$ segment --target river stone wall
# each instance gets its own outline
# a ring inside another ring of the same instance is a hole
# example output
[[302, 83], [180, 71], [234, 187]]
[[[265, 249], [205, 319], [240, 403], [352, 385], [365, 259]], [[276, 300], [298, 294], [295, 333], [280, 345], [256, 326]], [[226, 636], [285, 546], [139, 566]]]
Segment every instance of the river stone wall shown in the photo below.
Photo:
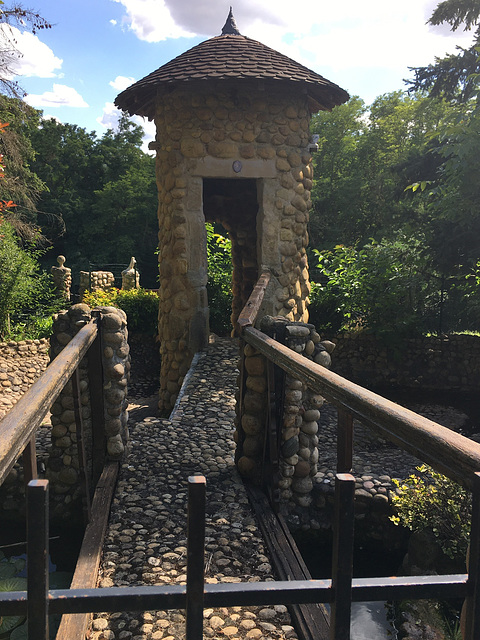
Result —
[[[319, 457], [318, 423], [324, 398], [308, 389], [305, 384], [286, 375], [283, 382], [284, 394], [281, 416], [280, 455], [277, 481], [282, 512], [289, 515], [300, 508], [309, 507], [312, 503], [312, 495]], [[269, 439], [264, 435], [267, 424], [266, 409], [268, 405], [266, 359], [246, 343], [243, 348], [245, 379], [242, 407], [237, 409], [236, 431], [235, 438], [238, 445], [237, 462], [240, 473], [244, 476], [257, 481], [262, 481], [264, 443]], [[329, 341], [322, 341], [314, 326], [306, 323], [290, 323], [284, 318], [267, 316], [262, 319], [261, 330], [296, 352], [322, 366], [329, 367], [331, 363], [331, 353], [336, 345]], [[275, 397], [275, 403], [281, 403], [282, 399]]]
[[84, 271], [80, 271], [80, 278], [79, 291], [80, 299], [83, 299], [83, 296], [86, 291], [107, 290], [115, 286], [115, 279], [113, 273], [106, 271], [94, 271], [90, 272]]
[[[158, 100], [155, 118], [157, 132], [156, 142], [149, 145], [157, 151], [156, 173], [159, 196], [159, 235], [160, 303], [159, 326], [162, 361], [160, 408], [171, 411], [194, 353], [204, 347], [208, 340], [208, 303], [206, 291], [207, 273], [205, 218], [202, 199], [204, 178], [252, 178], [257, 181], [258, 213], [246, 227], [241, 215], [219, 221], [227, 223], [232, 240], [235, 272], [233, 281], [234, 289], [233, 320], [243, 306], [259, 273], [265, 268], [271, 269], [272, 277], [261, 314], [281, 315], [291, 321], [306, 321], [309, 286], [306, 250], [308, 239], [307, 229], [313, 173], [309, 142], [309, 112], [307, 96], [294, 92], [260, 91], [256, 88], [237, 88], [234, 95], [219, 87], [214, 91], [199, 88], [196, 92], [175, 90]], [[254, 247], [253, 255], [244, 252], [244, 247]]]
[[[98, 307], [94, 313], [100, 315], [102, 339], [103, 389], [106, 447], [108, 458], [119, 459], [123, 455], [128, 438], [127, 385], [130, 367], [126, 323], [126, 314], [120, 309], [113, 307]], [[72, 381], [68, 381], [57, 400], [51, 407], [52, 445], [47, 464], [47, 477], [51, 484], [53, 516], [64, 517], [68, 510], [65, 505], [78, 502], [82, 495], [80, 462], [77, 444], [77, 427], [75, 419]], [[78, 332], [92, 317], [92, 311], [86, 304], [78, 304], [55, 315], [51, 343], [51, 358], [55, 358]], [[91, 481], [93, 474], [92, 462], [93, 458], [93, 436], [87, 354], [79, 364], [80, 398], [84, 430], [85, 459], [87, 464], [86, 475]]]
[[[105, 446], [106, 456], [111, 459], [121, 459], [128, 442], [127, 386], [130, 369], [129, 347], [127, 339], [126, 315], [122, 310], [112, 307], [99, 307], [92, 311], [87, 305], [77, 304], [55, 316], [51, 341], [45, 340], [30, 340], [19, 342], [0, 343], [0, 419], [40, 376], [51, 360], [55, 358], [86, 323], [96, 314], [101, 316], [103, 381], [103, 399], [105, 423]], [[78, 517], [78, 504], [82, 496], [72, 382], [68, 381], [57, 400], [51, 407], [50, 426], [46, 420], [37, 433], [37, 459], [41, 472], [45, 471], [50, 483], [51, 509], [53, 519], [60, 521]], [[2, 515], [13, 519], [24, 511], [25, 503], [22, 467], [17, 463], [0, 488], [0, 511]], [[87, 354], [79, 364], [80, 394], [88, 475], [92, 486], [92, 428]]]
[[464, 392], [477, 392], [480, 387], [480, 336], [464, 335], [454, 335], [442, 337], [423, 337], [407, 339], [397, 346], [388, 347], [374, 336], [363, 333], [346, 333], [334, 339], [336, 347], [332, 362], [332, 370], [346, 378], [371, 388], [393, 387], [416, 388], [440, 390], [456, 390]]
[[0, 421], [6, 414], [42, 373], [48, 364], [49, 360], [49, 342], [46, 338], [38, 340], [26, 340], [18, 342], [12, 341], [0, 344]]

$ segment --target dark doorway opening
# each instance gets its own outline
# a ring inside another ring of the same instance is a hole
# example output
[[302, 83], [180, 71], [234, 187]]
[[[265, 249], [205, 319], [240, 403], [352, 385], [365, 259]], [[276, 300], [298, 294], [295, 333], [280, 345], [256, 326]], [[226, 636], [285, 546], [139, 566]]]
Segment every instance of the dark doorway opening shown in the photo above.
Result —
[[241, 310], [247, 301], [258, 278], [257, 243], [257, 214], [258, 210], [257, 179], [234, 179], [204, 178], [203, 183], [203, 210], [206, 222], [221, 225], [227, 232], [231, 242], [231, 252], [233, 269], [232, 276], [232, 291], [233, 295], [231, 320], [234, 327]]

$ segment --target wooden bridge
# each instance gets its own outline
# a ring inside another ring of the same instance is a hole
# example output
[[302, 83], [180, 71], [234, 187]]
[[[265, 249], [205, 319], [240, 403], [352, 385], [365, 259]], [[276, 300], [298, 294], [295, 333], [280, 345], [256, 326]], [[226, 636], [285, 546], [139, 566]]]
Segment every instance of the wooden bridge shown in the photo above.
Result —
[[[118, 463], [107, 462], [96, 485], [90, 508], [90, 519], [71, 589], [50, 591], [48, 573], [48, 482], [36, 479], [35, 432], [70, 377], [75, 384], [76, 370], [81, 360], [94, 343], [98, 332], [97, 321], [91, 322], [79, 332], [1, 423], [0, 482], [4, 480], [16, 460], [22, 458], [28, 485], [28, 587], [26, 592], [0, 593], [1, 615], [29, 615], [29, 640], [47, 640], [49, 614], [63, 614], [59, 637], [81, 640], [85, 627], [86, 615], [93, 612], [140, 611], [186, 609], [186, 638], [191, 640], [203, 638], [204, 609], [212, 607], [285, 604], [292, 608], [299, 636], [347, 640], [350, 636], [350, 614], [352, 601], [392, 600], [434, 598], [465, 598], [465, 639], [472, 640], [480, 637], [479, 576], [480, 548], [480, 445], [376, 395], [311, 362], [253, 328], [268, 276], [263, 275], [239, 319], [240, 338], [266, 357], [273, 367], [278, 367], [325, 397], [338, 408], [337, 471], [335, 493], [334, 541], [331, 580], [311, 580], [281, 520], [269, 509], [267, 498], [253, 489], [253, 504], [261, 505], [257, 513], [264, 513], [261, 525], [271, 547], [279, 572], [277, 581], [209, 584], [204, 583], [205, 531], [200, 523], [205, 522], [205, 479], [199, 475], [189, 477], [187, 566], [186, 585], [94, 588], [109, 505], [112, 498]], [[359, 420], [376, 434], [394, 443], [473, 492], [473, 512], [468, 573], [460, 575], [353, 579], [354, 494], [355, 482], [351, 474], [353, 450], [353, 418]], [[275, 447], [271, 445], [271, 469], [276, 465]], [[329, 620], [324, 615], [323, 602], [330, 604]]]

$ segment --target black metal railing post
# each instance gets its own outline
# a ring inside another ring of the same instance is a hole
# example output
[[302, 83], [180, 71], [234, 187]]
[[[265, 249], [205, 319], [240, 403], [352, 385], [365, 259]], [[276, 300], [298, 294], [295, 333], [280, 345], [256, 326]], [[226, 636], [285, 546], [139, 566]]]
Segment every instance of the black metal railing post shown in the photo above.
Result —
[[205, 516], [206, 488], [206, 477], [201, 476], [189, 476], [188, 481], [189, 490], [188, 495], [187, 553], [186, 615], [186, 640], [202, 640], [203, 636], [204, 581]]
[[333, 601], [331, 606], [330, 633], [331, 640], [350, 640], [351, 603], [352, 599], [354, 520], [354, 504], [355, 478], [350, 474], [336, 474], [335, 489], [335, 514], [333, 526], [332, 579]]
[[49, 588], [49, 537], [48, 480], [31, 480], [27, 487], [27, 583], [28, 603], [27, 607], [28, 631], [28, 640], [48, 640], [49, 636], [48, 614]]

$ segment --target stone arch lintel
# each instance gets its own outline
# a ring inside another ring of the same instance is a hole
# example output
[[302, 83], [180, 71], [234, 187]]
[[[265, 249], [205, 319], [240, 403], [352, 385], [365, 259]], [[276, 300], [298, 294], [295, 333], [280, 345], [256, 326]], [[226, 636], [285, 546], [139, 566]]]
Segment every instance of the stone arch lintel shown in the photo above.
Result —
[[[195, 161], [192, 165], [190, 169], [192, 176], [198, 176], [206, 178], [273, 178], [277, 177], [278, 172], [275, 165], [275, 160], [228, 158], [228, 159], [209, 157]], [[241, 169], [239, 164], [235, 166], [240, 171], [235, 171], [234, 166], [235, 161], [241, 163]]]

